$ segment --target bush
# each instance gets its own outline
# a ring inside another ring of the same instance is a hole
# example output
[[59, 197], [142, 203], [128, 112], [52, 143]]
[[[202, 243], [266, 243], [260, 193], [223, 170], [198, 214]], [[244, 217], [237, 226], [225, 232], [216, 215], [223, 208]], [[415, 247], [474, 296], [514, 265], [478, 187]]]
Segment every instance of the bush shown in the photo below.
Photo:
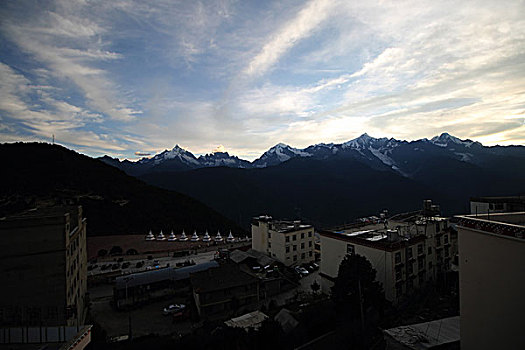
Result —
[[123, 253], [123, 249], [119, 246], [113, 246], [110, 251], [110, 255], [119, 255]]
[[131, 248], [126, 251], [126, 255], [138, 255], [138, 251], [135, 249]]
[[108, 253], [109, 252], [105, 249], [100, 249], [102, 250], [99, 250], [97, 254], [99, 257], [103, 257], [107, 255]]

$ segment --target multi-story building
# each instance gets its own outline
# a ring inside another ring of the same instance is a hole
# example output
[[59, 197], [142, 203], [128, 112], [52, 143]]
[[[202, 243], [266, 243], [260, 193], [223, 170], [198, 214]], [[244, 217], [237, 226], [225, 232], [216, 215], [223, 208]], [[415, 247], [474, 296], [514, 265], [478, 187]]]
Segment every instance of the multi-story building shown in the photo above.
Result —
[[358, 254], [367, 258], [371, 263], [376, 272], [376, 280], [382, 284], [385, 294], [385, 298], [395, 304], [418, 288], [429, 282], [436, 280], [441, 273], [449, 271], [454, 250], [452, 235], [452, 231], [448, 224], [448, 220], [437, 215], [435, 206], [433, 211], [424, 210], [395, 216], [387, 220], [378, 220], [374, 223], [358, 223], [330, 230], [321, 231], [321, 264], [320, 271], [322, 291], [328, 294], [337, 276], [340, 263], [347, 254]]
[[82, 207], [55, 207], [35, 209], [0, 219], [0, 274], [2, 278], [2, 287], [0, 291], [0, 324], [4, 326], [79, 326], [84, 324], [86, 309], [87, 272], [86, 237], [86, 219], [82, 217]]
[[311, 262], [315, 260], [314, 249], [314, 229], [312, 225], [304, 224], [299, 221], [292, 221], [274, 220], [269, 216], [260, 216], [252, 219], [252, 249], [263, 252], [280, 261], [287, 266], [298, 265]]
[[476, 215], [458, 216], [458, 225], [460, 268], [459, 272], [461, 345], [462, 349], [525, 349], [525, 337], [523, 333], [523, 312], [525, 308], [525, 240], [525, 212], [501, 213], [486, 215]]

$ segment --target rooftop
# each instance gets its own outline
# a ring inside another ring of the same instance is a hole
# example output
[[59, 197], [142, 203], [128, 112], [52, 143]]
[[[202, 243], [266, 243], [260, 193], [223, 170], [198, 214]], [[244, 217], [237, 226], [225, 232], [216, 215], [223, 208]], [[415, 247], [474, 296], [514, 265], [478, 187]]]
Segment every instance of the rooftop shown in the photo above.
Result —
[[385, 339], [390, 338], [397, 342], [402, 344], [408, 348], [417, 350], [421, 349], [442, 348], [442, 346], [460, 341], [460, 316], [455, 316], [433, 321], [405, 326], [401, 326], [389, 329], [384, 331]]
[[191, 283], [197, 293], [208, 292], [219, 290], [222, 290], [253, 283], [257, 283], [258, 279], [251, 275], [240, 270], [238, 266], [233, 264], [226, 264], [218, 267], [207, 269], [209, 270], [193, 273], [190, 275]]
[[285, 233], [297, 231], [312, 228], [314, 227], [312, 225], [303, 223], [299, 220], [274, 220], [271, 216], [263, 215], [262, 216], [252, 217], [252, 224], [258, 225], [259, 222], [265, 222], [269, 224], [271, 230], [281, 233]]
[[177, 281], [189, 278], [191, 273], [202, 271], [218, 266], [218, 262], [211, 261], [195, 265], [179, 268], [170, 267], [148, 271], [136, 273], [116, 278], [115, 283], [116, 289], [125, 289], [127, 287], [132, 287], [154, 283], [167, 280]]
[[496, 196], [492, 197], [471, 197], [470, 200], [472, 202], [493, 203], [516, 203], [525, 204], [525, 196]]
[[394, 250], [406, 245], [415, 243], [424, 240], [425, 236], [422, 234], [407, 236], [400, 235], [400, 226], [409, 225], [397, 222], [395, 223], [381, 223], [362, 225], [356, 225], [348, 226], [345, 228], [339, 228], [332, 230], [324, 230], [320, 232], [320, 235], [374, 248], [384, 250]]
[[511, 238], [517, 238], [523, 240], [525, 239], [525, 212], [513, 212], [511, 213], [497, 213], [478, 215], [473, 215], [455, 216], [458, 220], [458, 226], [461, 227], [473, 229], [480, 231]]
[[257, 329], [261, 326], [262, 322], [269, 318], [267, 315], [259, 311], [255, 311], [235, 318], [233, 318], [225, 322], [226, 326], [241, 328], [245, 329], [252, 328]]

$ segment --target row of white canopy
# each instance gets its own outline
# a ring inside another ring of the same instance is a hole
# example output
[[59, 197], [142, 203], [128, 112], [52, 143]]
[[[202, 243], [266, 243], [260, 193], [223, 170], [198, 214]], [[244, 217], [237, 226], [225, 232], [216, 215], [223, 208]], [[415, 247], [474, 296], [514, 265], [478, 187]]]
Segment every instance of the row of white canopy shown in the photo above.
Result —
[[[190, 241], [194, 242], [199, 241], [208, 242], [213, 241], [206, 229], [206, 233], [201, 239], [195, 230], [193, 234], [189, 239], [183, 230], [182, 234], [178, 238], [174, 233], [172, 229], [170, 236], [166, 237], [161, 229], [160, 233], [156, 236], [151, 232], [151, 229], [145, 239], [147, 241]], [[239, 241], [247, 241], [251, 239], [247, 236], [243, 239], [241, 238], [239, 239], [235, 238], [231, 231], [225, 241], [231, 243]], [[219, 231], [218, 231], [216, 236], [213, 239], [214, 241], [219, 242], [223, 242], [224, 240], [221, 235]]]

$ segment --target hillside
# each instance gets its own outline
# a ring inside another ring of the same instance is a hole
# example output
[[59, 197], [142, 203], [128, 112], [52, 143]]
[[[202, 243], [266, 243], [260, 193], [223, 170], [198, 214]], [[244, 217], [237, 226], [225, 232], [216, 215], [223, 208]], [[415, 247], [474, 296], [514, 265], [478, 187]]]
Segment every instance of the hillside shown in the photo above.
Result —
[[150, 229], [167, 231], [173, 229], [178, 233], [184, 228], [189, 233], [195, 229], [202, 231], [207, 229], [213, 232], [219, 229], [224, 233], [232, 229], [234, 233], [243, 230], [234, 223], [200, 202], [182, 194], [150, 186], [112, 166], [60, 146], [43, 143], [15, 143], [0, 145], [0, 157], [6, 165], [0, 174], [0, 217], [22, 210], [38, 206], [45, 206], [57, 204], [79, 204], [83, 206], [85, 215], [88, 220], [88, 235], [124, 234], [146, 234]]
[[245, 225], [251, 216], [262, 214], [268, 214], [281, 218], [302, 218], [318, 226], [329, 226], [351, 221], [358, 217], [376, 214], [385, 209], [389, 209], [391, 213], [414, 210], [420, 208], [423, 199], [430, 198], [443, 205], [449, 214], [452, 210], [463, 212], [467, 209], [468, 199], [458, 201], [446, 194], [441, 193], [434, 188], [403, 177], [393, 171], [379, 171], [352, 159], [333, 158], [326, 160], [318, 160], [306, 158], [295, 158], [276, 166], [258, 169], [206, 168], [183, 172], [155, 172], [140, 177], [151, 184], [183, 192], [196, 198], [215, 208], [224, 215]]

